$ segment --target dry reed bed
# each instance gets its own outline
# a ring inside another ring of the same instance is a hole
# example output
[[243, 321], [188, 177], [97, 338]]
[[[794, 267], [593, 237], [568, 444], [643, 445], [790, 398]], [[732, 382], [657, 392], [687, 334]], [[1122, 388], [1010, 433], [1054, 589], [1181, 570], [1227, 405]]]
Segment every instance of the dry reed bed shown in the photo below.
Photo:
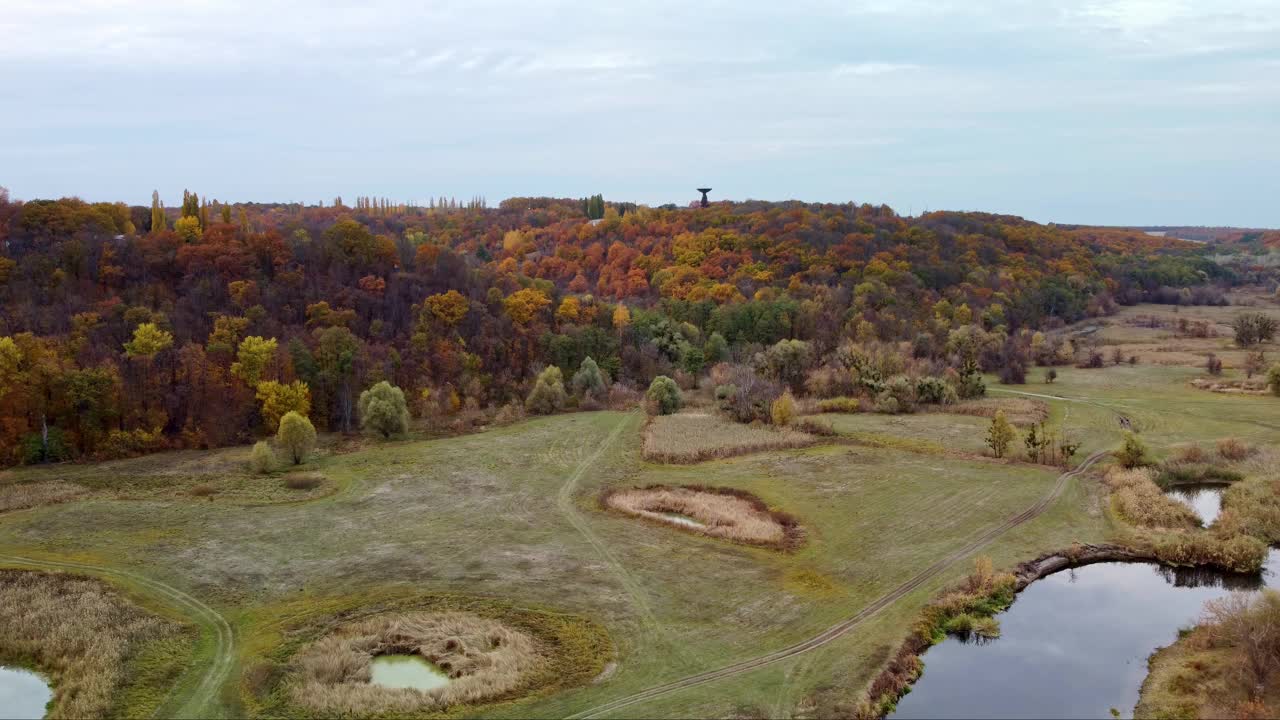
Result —
[[[733, 488], [698, 486], [678, 486], [653, 485], [643, 488], [611, 489], [601, 497], [601, 504], [606, 508], [687, 531], [741, 543], [778, 549], [794, 549], [803, 543], [804, 533], [797, 520], [788, 514], [770, 509], [765, 502], [753, 494]], [[688, 517], [702, 525], [696, 526], [678, 522], [662, 513], [672, 513]]]
[[[459, 704], [473, 704], [507, 695], [523, 686], [546, 662], [537, 639], [495, 620], [464, 612], [414, 612], [381, 615], [346, 624], [303, 650], [294, 660], [297, 679], [292, 688], [293, 703], [323, 716], [363, 716], [437, 711]], [[386, 688], [370, 684], [372, 658], [386, 654], [417, 654], [435, 665], [450, 676], [449, 684], [427, 691]]]
[[88, 489], [82, 486], [58, 480], [0, 485], [0, 513], [68, 501], [89, 493]]
[[919, 409], [926, 412], [935, 412], [987, 418], [993, 418], [998, 411], [1003, 411], [1010, 423], [1019, 426], [1030, 426], [1046, 422], [1049, 416], [1049, 405], [1044, 401], [1028, 398], [985, 398], [983, 399], [969, 400], [950, 405], [921, 405]]
[[32, 665], [52, 679], [54, 696], [48, 718], [95, 718], [121, 715], [120, 697], [126, 685], [133, 681], [128, 662], [149, 643], [179, 636], [182, 626], [146, 613], [97, 580], [75, 575], [0, 569], [0, 659]]
[[685, 464], [758, 452], [805, 447], [819, 442], [819, 438], [807, 433], [789, 429], [749, 425], [732, 422], [708, 413], [685, 413], [651, 418], [644, 431], [643, 455], [646, 460], [665, 463]]
[[1132, 469], [1110, 468], [1105, 477], [1105, 482], [1110, 490], [1113, 507], [1119, 515], [1132, 524], [1152, 528], [1189, 530], [1200, 527], [1201, 521], [1194, 511], [1185, 504], [1165, 494], [1156, 483], [1152, 471], [1146, 468]]

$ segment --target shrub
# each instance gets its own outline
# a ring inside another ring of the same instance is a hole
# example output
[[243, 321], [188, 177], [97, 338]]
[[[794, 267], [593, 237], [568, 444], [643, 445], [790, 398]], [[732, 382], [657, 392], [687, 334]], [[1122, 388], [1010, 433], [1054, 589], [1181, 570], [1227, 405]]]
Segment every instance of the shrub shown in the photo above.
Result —
[[217, 493], [216, 488], [208, 484], [199, 484], [192, 486], [188, 492], [192, 497], [210, 497]]
[[1268, 342], [1275, 337], [1279, 325], [1275, 319], [1263, 313], [1257, 312], [1239, 314], [1231, 321], [1236, 343], [1241, 347], [1250, 347], [1259, 343]]
[[880, 395], [875, 404], [875, 412], [883, 414], [898, 414], [901, 410], [899, 400], [886, 392]]
[[660, 375], [653, 380], [646, 394], [646, 398], [652, 406], [652, 414], [669, 415], [674, 413], [680, 408], [681, 402], [680, 390], [675, 381], [669, 377]]
[[603, 399], [606, 391], [606, 381], [597, 363], [589, 356], [582, 361], [578, 371], [574, 375], [571, 382], [575, 391], [584, 398], [589, 397]]
[[1276, 363], [1271, 366], [1267, 373], [1267, 385], [1273, 395], [1280, 397], [1280, 363]]
[[896, 400], [899, 412], [909, 413], [913, 411], [917, 400], [915, 383], [905, 376], [896, 376], [886, 383], [884, 393]]
[[958, 399], [955, 389], [942, 378], [931, 376], [926, 376], [918, 378], [915, 386], [915, 395], [918, 402], [928, 404], [938, 404], [947, 405], [954, 404]]
[[1202, 463], [1207, 459], [1207, 455], [1203, 448], [1193, 445], [1182, 449], [1179, 454], [1179, 459], [1184, 462], [1191, 463]]
[[[71, 450], [69, 445], [65, 442], [63, 432], [59, 428], [49, 427], [45, 436], [38, 432], [27, 435], [24, 439], [22, 445], [23, 464], [36, 464], [48, 462], [59, 462], [71, 459]], [[112, 436], [118, 435], [118, 431], [113, 431]], [[118, 457], [124, 457], [128, 454], [122, 454]]]
[[1206, 359], [1206, 369], [1209, 374], [1215, 376], [1221, 375], [1223, 370], [1223, 361], [1213, 353], [1209, 353]]
[[785, 339], [779, 341], [765, 352], [763, 358], [763, 366], [770, 376], [796, 390], [801, 389], [812, 355], [811, 345], [807, 342], [795, 339]]
[[750, 368], [742, 365], [726, 367], [721, 374], [723, 380], [727, 380], [718, 386], [724, 392], [718, 398], [720, 409], [731, 418], [738, 422], [748, 423], [757, 420], [764, 422], [769, 422], [771, 403], [782, 393], [783, 388], [779, 383], [761, 377]]
[[972, 359], [967, 359], [963, 365], [958, 377], [956, 388], [958, 396], [963, 399], [971, 399], [985, 395], [986, 387], [982, 379], [981, 372], [976, 362]]
[[404, 394], [401, 389], [384, 380], [361, 393], [358, 403], [361, 427], [367, 432], [375, 432], [385, 439], [394, 434], [402, 434], [408, 431], [409, 423], [409, 415]]
[[1148, 451], [1144, 443], [1131, 431], [1125, 431], [1123, 445], [1119, 450], [1115, 451], [1115, 455], [1122, 467], [1130, 469], [1149, 465]]
[[862, 411], [862, 404], [860, 398], [850, 397], [837, 397], [822, 400], [818, 402], [818, 411], [824, 413], [857, 413]]
[[316, 443], [316, 432], [310, 420], [294, 411], [290, 411], [282, 417], [276, 439], [279, 446], [287, 452], [293, 464], [297, 465], [303, 462]]
[[311, 490], [321, 485], [322, 481], [322, 477], [312, 473], [292, 473], [285, 476], [284, 483], [285, 487], [292, 490]]
[[553, 365], [546, 368], [538, 375], [533, 389], [525, 401], [525, 406], [528, 411], [537, 414], [551, 414], [563, 409], [568, 398], [563, 383], [563, 375], [559, 368]]
[[608, 406], [615, 409], [628, 409], [635, 406], [641, 402], [642, 396], [638, 390], [628, 385], [619, 382], [613, 384], [609, 387], [608, 398]]
[[1044, 374], [1044, 382], [1047, 384], [1051, 384], [1057, 379], [1058, 375], [1057, 370], [1051, 367], [1046, 370]]
[[771, 404], [770, 415], [773, 424], [781, 427], [789, 425], [794, 418], [796, 411], [796, 407], [795, 400], [790, 391], [786, 391]]
[[1252, 454], [1253, 449], [1244, 443], [1234, 438], [1226, 438], [1217, 442], [1217, 452], [1224, 460], [1233, 461], [1243, 460]]
[[1117, 513], [1130, 523], [1143, 527], [1187, 530], [1199, 527], [1199, 518], [1189, 506], [1164, 494], [1152, 478], [1151, 470], [1145, 469], [1122, 470], [1112, 468], [1106, 475], [1106, 483], [1111, 493], [1112, 504]]
[[494, 424], [501, 425], [511, 424], [524, 418], [525, 414], [523, 406], [516, 402], [509, 402], [501, 407], [493, 417]]
[[828, 421], [810, 417], [804, 417], [797, 420], [792, 424], [794, 428], [810, 435], [825, 437], [837, 436], [837, 433]]
[[250, 467], [253, 472], [259, 474], [265, 474], [271, 471], [275, 463], [275, 456], [268, 442], [264, 441], [258, 441], [253, 447], [250, 456]]

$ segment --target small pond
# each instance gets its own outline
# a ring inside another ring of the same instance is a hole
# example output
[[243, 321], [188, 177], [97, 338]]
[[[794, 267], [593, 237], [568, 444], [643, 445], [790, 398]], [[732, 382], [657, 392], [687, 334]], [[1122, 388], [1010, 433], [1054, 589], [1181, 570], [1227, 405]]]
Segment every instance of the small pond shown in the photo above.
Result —
[[659, 512], [658, 514], [666, 520], [671, 522], [689, 527], [700, 528], [706, 528], [705, 524], [691, 517], [679, 513], [671, 512]]
[[999, 619], [1002, 636], [989, 642], [967, 643], [951, 637], [926, 652], [924, 673], [911, 692], [900, 700], [893, 718], [1033, 718], [1050, 717], [1109, 718], [1114, 707], [1126, 718], [1131, 715], [1147, 672], [1147, 658], [1153, 651], [1176, 640], [1178, 629], [1194, 624], [1206, 602], [1235, 590], [1249, 590], [1280, 583], [1280, 552], [1271, 551], [1263, 576], [1241, 576], [1203, 570], [1172, 570], [1145, 563], [1103, 563], [1055, 573], [1031, 584]]
[[1202, 520], [1203, 524], [1207, 527], [1215, 522], [1221, 511], [1223, 491], [1227, 488], [1222, 484], [1196, 483], [1176, 486], [1166, 491], [1168, 495], [1181, 501], [1190, 506]]
[[43, 677], [31, 671], [19, 668], [0, 667], [0, 720], [43, 718], [47, 704], [52, 699], [52, 691]]
[[409, 654], [388, 654], [374, 657], [371, 663], [371, 683], [388, 688], [428, 690], [444, 686], [449, 682], [448, 676], [421, 656]]

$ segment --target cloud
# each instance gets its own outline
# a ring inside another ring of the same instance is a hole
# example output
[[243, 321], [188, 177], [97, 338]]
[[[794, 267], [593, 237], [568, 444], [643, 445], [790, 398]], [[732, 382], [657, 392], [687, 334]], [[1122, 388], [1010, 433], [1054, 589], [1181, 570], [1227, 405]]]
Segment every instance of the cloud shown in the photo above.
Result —
[[920, 69], [919, 65], [909, 63], [863, 62], [861, 63], [846, 63], [838, 65], [833, 69], [832, 74], [838, 77], [847, 76], [869, 77], [916, 70]]

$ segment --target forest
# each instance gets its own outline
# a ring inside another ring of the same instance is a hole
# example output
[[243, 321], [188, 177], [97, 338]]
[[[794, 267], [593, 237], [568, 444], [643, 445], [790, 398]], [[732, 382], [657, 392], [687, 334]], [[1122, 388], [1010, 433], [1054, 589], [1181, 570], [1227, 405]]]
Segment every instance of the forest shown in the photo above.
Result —
[[[1222, 288], [1241, 280], [1197, 244], [1125, 230], [1042, 225], [1015, 217], [971, 212], [934, 212], [906, 218], [884, 205], [722, 201], [707, 208], [647, 207], [601, 199], [510, 198], [491, 208], [482, 198], [405, 206], [374, 198], [315, 205], [224, 203], [187, 192], [181, 207], [86, 202], [73, 198], [18, 201], [0, 189], [0, 464], [116, 458], [163, 449], [239, 444], [275, 431], [282, 415], [296, 409], [323, 431], [353, 431], [359, 393], [384, 379], [405, 391], [413, 416], [432, 428], [522, 405], [540, 373], [553, 365], [568, 379], [591, 357], [620, 394], [644, 388], [659, 374], [689, 385], [716, 362], [769, 365], [780, 341], [803, 342], [804, 368], [772, 368], [779, 380], [803, 385], [843, 343], [901, 347], [934, 372], [959, 372], [968, 358], [990, 372], [1029, 361], [1048, 331], [1137, 302], [1221, 304]], [[585, 397], [570, 402], [598, 406], [609, 398]]]

